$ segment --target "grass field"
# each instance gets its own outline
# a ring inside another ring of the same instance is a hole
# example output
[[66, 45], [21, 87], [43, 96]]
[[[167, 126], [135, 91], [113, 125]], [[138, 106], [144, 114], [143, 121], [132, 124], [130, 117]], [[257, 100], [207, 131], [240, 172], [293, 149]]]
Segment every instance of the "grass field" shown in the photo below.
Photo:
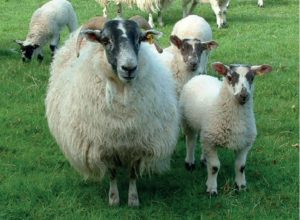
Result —
[[[18, 45], [13, 42], [14, 39], [24, 39], [26, 35], [31, 13], [46, 0], [0, 0], [1, 19], [0, 24], [0, 182], [0, 219], [173, 219], [298, 219], [299, 211], [299, 153], [298, 101], [299, 45], [298, 0], [265, 0], [265, 8], [258, 8], [255, 0], [232, 0], [228, 13], [229, 28], [220, 30], [216, 28], [214, 15], [208, 4], [197, 6], [195, 13], [206, 18], [213, 28], [214, 38], [220, 45], [212, 54], [209, 62], [265, 64], [273, 65], [273, 73], [256, 79], [255, 110], [258, 132], [258, 137], [248, 157], [246, 174], [249, 187], [246, 192], [238, 193], [234, 192], [233, 153], [225, 150], [218, 151], [222, 166], [218, 180], [219, 193], [218, 197], [209, 198], [205, 192], [206, 170], [200, 166], [192, 173], [185, 171], [184, 166], [185, 146], [181, 135], [172, 162], [172, 170], [162, 175], [143, 176], [138, 182], [138, 189], [142, 207], [137, 209], [127, 208], [127, 192], [128, 184], [125, 172], [121, 175], [119, 186], [121, 201], [120, 207], [112, 208], [108, 206], [108, 179], [100, 183], [85, 180], [68, 164], [48, 130], [45, 114], [44, 101], [49, 74], [49, 66], [51, 61], [49, 48], [45, 50], [46, 59], [41, 65], [35, 60], [28, 65], [21, 62]], [[166, 12], [164, 19], [166, 26], [158, 29], [165, 33], [160, 43], [166, 47], [172, 26], [181, 16], [181, 2], [176, 0]], [[101, 15], [102, 11], [93, 0], [84, 1], [72, 0], [80, 23], [95, 15]], [[124, 8], [125, 16], [128, 17], [138, 13], [147, 16], [135, 9]], [[68, 32], [64, 31], [61, 44], [66, 39]], [[197, 161], [199, 166], [200, 150], [197, 148]], [[109, 11], [114, 12], [112, 5]]]

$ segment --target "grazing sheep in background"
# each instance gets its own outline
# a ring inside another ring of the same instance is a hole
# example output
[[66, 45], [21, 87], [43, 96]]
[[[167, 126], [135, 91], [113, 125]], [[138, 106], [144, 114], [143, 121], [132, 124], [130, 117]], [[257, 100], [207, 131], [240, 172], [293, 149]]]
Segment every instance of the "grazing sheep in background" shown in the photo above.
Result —
[[193, 169], [195, 165], [194, 149], [196, 144], [197, 135], [200, 131], [200, 137], [202, 150], [201, 161], [207, 164], [208, 179], [206, 183], [207, 187], [207, 192], [211, 194], [217, 194], [217, 176], [220, 168], [220, 164], [217, 153], [217, 149], [219, 146], [234, 150], [236, 155], [235, 166], [235, 180], [238, 190], [242, 189], [246, 187], [245, 168], [247, 154], [255, 140], [257, 134], [254, 114], [253, 109], [253, 81], [255, 76], [265, 74], [272, 70], [271, 66], [267, 65], [254, 66], [244, 65], [233, 65], [227, 66], [221, 63], [215, 63], [211, 66], [221, 75], [225, 77], [221, 83], [217, 78], [206, 75], [197, 76], [191, 79], [183, 88], [180, 99], [180, 106], [182, 110], [186, 139], [186, 156], [185, 160], [186, 166]]
[[[116, 4], [118, 8], [117, 11], [117, 15], [118, 17], [122, 17], [122, 4], [126, 4], [130, 6], [131, 8], [134, 4], [135, 5], [141, 10], [146, 12], [149, 13], [149, 17], [148, 21], [151, 27], [154, 27], [154, 25], [152, 13], [158, 13], [158, 22], [160, 26], [164, 25], [162, 17], [162, 11], [172, 3], [172, 0], [113, 0]], [[98, 3], [103, 7], [103, 16], [107, 18], [107, 6], [110, 1], [111, 0], [94, 0]]]
[[212, 39], [212, 31], [209, 25], [202, 17], [195, 15], [191, 15], [187, 17], [180, 20], [174, 25], [170, 38], [171, 44], [168, 48], [164, 49], [164, 51], [161, 55], [162, 60], [168, 67], [172, 72], [177, 83], [177, 93], [178, 97], [185, 83], [195, 75], [203, 74], [207, 74], [207, 67], [208, 57], [211, 49], [215, 48], [219, 45], [214, 41]]
[[51, 0], [39, 8], [33, 13], [30, 24], [28, 33], [25, 41], [16, 40], [15, 42], [21, 46], [22, 59], [25, 63], [25, 61], [30, 61], [33, 56], [37, 55], [37, 60], [42, 61], [43, 59], [42, 49], [50, 40], [50, 48], [53, 56], [58, 45], [60, 37], [60, 32], [64, 26], [68, 26], [70, 32], [76, 31], [77, 25], [77, 19], [76, 14], [70, 2], [63, 0]]
[[118, 166], [128, 167], [129, 172], [128, 206], [139, 206], [139, 200], [136, 185], [136, 177], [144, 171], [153, 171], [160, 172], [169, 168], [171, 155], [175, 148], [179, 130], [179, 111], [175, 91], [175, 83], [171, 75], [161, 62], [148, 43], [142, 43], [152, 34], [159, 34], [153, 30], [141, 32], [136, 22], [129, 20], [112, 20], [107, 22], [101, 30], [86, 29], [80, 31], [88, 40], [80, 47], [80, 56], [76, 58], [76, 36], [72, 36], [55, 55], [51, 68], [51, 75], [45, 103], [46, 107], [46, 114], [50, 130], [67, 158], [75, 169], [87, 177], [95, 177], [101, 179], [107, 170], [110, 176], [109, 205], [119, 205], [119, 196], [116, 177]]

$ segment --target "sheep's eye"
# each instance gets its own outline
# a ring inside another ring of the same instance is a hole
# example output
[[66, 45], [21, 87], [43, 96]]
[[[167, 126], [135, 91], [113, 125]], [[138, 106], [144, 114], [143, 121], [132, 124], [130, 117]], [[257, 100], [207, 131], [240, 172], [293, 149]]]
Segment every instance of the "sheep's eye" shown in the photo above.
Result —
[[111, 43], [109, 38], [103, 38], [101, 41], [104, 46], [106, 46]]
[[232, 81], [232, 76], [228, 75], [227, 76], [228, 81], [232, 82], [230, 81]]

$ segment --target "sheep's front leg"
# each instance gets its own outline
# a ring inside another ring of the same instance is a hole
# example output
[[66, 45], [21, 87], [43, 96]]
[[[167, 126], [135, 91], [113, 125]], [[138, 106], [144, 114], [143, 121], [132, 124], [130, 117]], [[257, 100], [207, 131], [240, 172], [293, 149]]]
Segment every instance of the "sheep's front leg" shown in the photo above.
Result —
[[155, 27], [153, 19], [152, 13], [149, 13], [148, 22], [151, 28], [154, 28]]
[[55, 34], [51, 40], [50, 44], [51, 56], [53, 57], [58, 46], [58, 45], [60, 38], [60, 34], [56, 34], [56, 36]]
[[162, 16], [162, 12], [160, 9], [158, 12], [158, 18], [157, 18], [159, 26], [162, 27], [164, 26], [164, 24]]
[[193, 171], [195, 168], [195, 158], [194, 154], [197, 138], [197, 132], [190, 128], [187, 123], [183, 120], [183, 121], [182, 125], [185, 136], [186, 145], [186, 149], [185, 166], [186, 170], [191, 171]]
[[111, 206], [115, 206], [119, 205], [119, 194], [117, 184], [116, 174], [116, 170], [115, 169], [111, 169], [110, 171], [109, 169], [110, 175], [110, 181], [109, 198], [109, 205]]
[[136, 184], [137, 175], [136, 171], [136, 167], [132, 167], [130, 171], [129, 185], [128, 196], [128, 206], [133, 207], [138, 207], [139, 205], [139, 201], [137, 189]]
[[257, 3], [259, 7], [263, 7], [264, 5], [263, 4], [263, 0], [258, 0], [258, 3]]
[[118, 11], [117, 9], [117, 17], [122, 17], [122, 5], [119, 1], [117, 4]]
[[211, 195], [217, 195], [217, 177], [220, 167], [220, 162], [217, 154], [217, 150], [214, 146], [206, 144], [202, 144], [203, 152], [203, 156], [206, 158], [207, 162], [207, 170], [208, 176], [206, 184], [207, 186], [207, 192]]
[[246, 148], [239, 150], [235, 152], [236, 156], [235, 163], [235, 182], [238, 190], [241, 190], [246, 188], [246, 187], [245, 168], [247, 156], [248, 152], [250, 148]]

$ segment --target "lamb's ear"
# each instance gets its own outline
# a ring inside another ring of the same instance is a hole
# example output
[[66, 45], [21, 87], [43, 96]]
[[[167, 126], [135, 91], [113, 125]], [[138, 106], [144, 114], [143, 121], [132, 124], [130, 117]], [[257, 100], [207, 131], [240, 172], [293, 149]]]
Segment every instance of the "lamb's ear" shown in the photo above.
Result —
[[22, 47], [23, 45], [23, 41], [19, 40], [15, 40], [14, 42], [18, 44]]
[[226, 76], [227, 72], [228, 74], [229, 68], [229, 67], [220, 62], [216, 62], [212, 64], [212, 68], [221, 75]]
[[101, 30], [83, 29], [85, 30], [81, 30], [79, 34], [81, 37], [85, 37], [88, 40], [94, 42], [100, 42], [101, 44]]
[[182, 40], [175, 35], [171, 35], [170, 38], [171, 43], [172, 43], [179, 49], [181, 49], [182, 45]]
[[218, 43], [217, 42], [212, 40], [213, 41], [202, 42], [202, 44], [204, 47], [205, 48], [208, 50], [210, 50], [214, 49], [218, 47]]
[[251, 69], [255, 74], [257, 76], [263, 75], [272, 71], [272, 67], [269, 65], [263, 64], [265, 65], [251, 66]]
[[150, 30], [149, 30], [142, 32], [140, 38], [140, 42], [146, 42], [146, 40], [149, 44], [153, 44], [154, 42], [154, 38], [160, 38], [162, 36], [162, 32], [160, 32], [152, 29]]

